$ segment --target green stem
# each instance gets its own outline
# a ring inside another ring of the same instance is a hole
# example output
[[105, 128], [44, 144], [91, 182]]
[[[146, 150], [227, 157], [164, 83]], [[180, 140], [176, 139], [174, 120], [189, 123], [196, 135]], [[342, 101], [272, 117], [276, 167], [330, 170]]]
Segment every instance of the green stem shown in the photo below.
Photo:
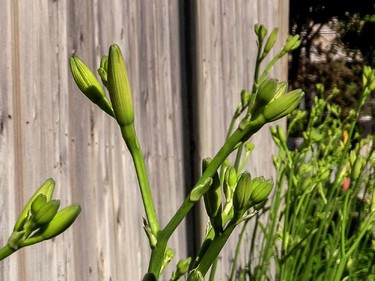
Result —
[[236, 271], [237, 267], [237, 263], [239, 255], [241, 248], [242, 241], [246, 232], [246, 228], [248, 223], [250, 220], [246, 220], [243, 225], [241, 231], [239, 235], [239, 238], [237, 243], [234, 258], [231, 267], [232, 267], [230, 276], [229, 281], [234, 281]]
[[375, 220], [375, 212], [372, 212], [370, 216], [366, 222], [358, 236], [353, 244], [342, 258], [340, 262], [339, 266], [335, 274], [335, 278], [332, 280], [338, 281], [343, 279], [341, 277], [344, 271], [347, 264], [347, 261], [352, 254], [357, 248], [363, 237], [369, 230], [369, 227], [371, 223], [372, 225], [374, 218]]
[[218, 258], [217, 256], [212, 265], [212, 267], [210, 272], [209, 281], [215, 281], [215, 275], [218, 262]]
[[133, 159], [136, 171], [141, 193], [143, 203], [149, 226], [150, 226], [152, 232], [156, 237], [160, 229], [159, 223], [155, 209], [150, 188], [146, 169], [142, 152], [135, 131], [134, 125], [133, 124], [121, 127], [121, 132], [124, 139]]
[[[237, 145], [238, 143], [242, 142], [244, 138], [248, 138], [256, 132], [263, 126], [264, 122], [263, 118], [258, 118], [250, 122], [243, 128], [238, 128], [226, 141], [209, 165], [195, 185], [192, 189], [193, 190], [198, 186], [203, 186], [201, 192], [202, 195], [207, 192], [210, 186], [204, 186], [204, 181], [209, 178], [212, 177], [217, 170]], [[164, 253], [167, 245], [166, 241], [168, 241], [170, 237], [195, 204], [196, 202], [190, 200], [190, 193], [180, 207], [168, 223], [165, 228], [160, 231], [157, 236], [158, 243], [152, 251], [152, 253], [149, 265], [149, 273], [151, 273], [157, 278], [159, 277], [161, 265], [163, 260]]]
[[11, 255], [11, 254], [15, 252], [14, 248], [13, 250], [8, 244], [6, 245], [0, 249], [0, 261], [6, 258]]
[[[213, 176], [216, 171], [233, 150], [237, 144], [241, 142], [244, 137], [251, 136], [260, 129], [264, 125], [264, 121], [259, 118], [253, 121], [252, 121], [243, 129], [238, 129], [230, 136], [222, 147], [216, 155], [212, 160], [210, 164], [195, 185], [192, 190], [199, 185], [203, 185], [206, 179]], [[169, 222], [162, 232], [165, 237], [169, 238], [174, 231], [178, 226], [194, 205], [196, 202], [190, 202], [190, 196], [188, 196], [183, 203], [176, 213]], [[202, 191], [203, 195], [209, 189], [209, 185]]]
[[200, 262], [196, 269], [200, 272], [201, 272], [204, 277], [205, 275], [212, 264], [217, 257], [227, 241], [237, 224], [238, 223], [230, 223], [221, 235], [216, 235], [206, 252], [205, 254], [200, 261]]

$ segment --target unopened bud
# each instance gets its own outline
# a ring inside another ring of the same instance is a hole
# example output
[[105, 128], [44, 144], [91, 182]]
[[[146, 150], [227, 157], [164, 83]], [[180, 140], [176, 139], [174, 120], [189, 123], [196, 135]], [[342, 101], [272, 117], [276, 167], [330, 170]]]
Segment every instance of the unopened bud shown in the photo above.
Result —
[[270, 51], [273, 47], [276, 41], [278, 34], [278, 28], [274, 28], [272, 32], [268, 38], [268, 39], [265, 45], [264, 50], [263, 57], [270, 52]]
[[73, 204], [67, 207], [66, 207], [58, 212], [57, 213], [54, 217], [51, 222], [43, 227], [42, 227], [31, 237], [36, 236], [42, 236], [44, 240], [50, 239], [60, 234], [70, 227], [76, 219], [81, 211], [81, 207], [77, 204]]
[[242, 173], [237, 183], [236, 189], [235, 189], [233, 197], [233, 206], [235, 210], [236, 211], [240, 213], [245, 212], [249, 207], [249, 200], [251, 192], [252, 192], [251, 187], [251, 177], [250, 173], [246, 172], [245, 172], [243, 173]]
[[204, 277], [200, 271], [196, 269], [194, 269], [190, 274], [187, 280], [188, 281], [203, 281], [204, 279]]
[[74, 55], [70, 58], [70, 67], [72, 75], [78, 87], [92, 102], [96, 104], [104, 111], [113, 117], [113, 112], [112, 107], [109, 102], [105, 95], [104, 91], [96, 77], [92, 71], [84, 63], [78, 56]]
[[29, 200], [25, 206], [23, 210], [17, 220], [14, 227], [14, 231], [21, 231], [26, 220], [31, 210], [31, 206], [35, 199], [41, 194], [45, 196], [46, 197], [46, 201], [49, 201], [52, 197], [54, 190], [55, 184], [54, 180], [50, 178], [50, 179], [46, 180], [33, 195]]
[[[222, 219], [221, 215], [222, 211], [222, 202], [220, 184], [220, 180], [217, 171], [216, 171], [212, 178], [213, 179], [212, 184], [208, 190], [204, 195], [204, 201], [205, 207], [207, 214], [210, 218], [211, 223], [216, 232], [222, 232]], [[203, 172], [207, 168], [211, 161], [210, 157], [203, 160], [202, 166]]]
[[191, 261], [191, 257], [186, 258], [188, 259], [180, 260], [178, 263], [176, 267], [176, 271], [172, 273], [172, 279], [170, 280], [180, 280], [180, 279], [189, 269], [189, 268]]
[[355, 179], [359, 178], [360, 174], [361, 174], [364, 161], [364, 159], [360, 156], [358, 156], [355, 161], [353, 167], [352, 165], [351, 175], [351, 179], [355, 180]]
[[243, 107], [247, 106], [250, 100], [251, 95], [248, 91], [244, 90], [242, 90], [241, 93], [241, 101], [242, 107]]
[[256, 99], [256, 108], [260, 108], [267, 105], [273, 98], [275, 94], [277, 86], [277, 80], [272, 78], [267, 78], [269, 79], [264, 80], [262, 84], [259, 87], [258, 93]]
[[36, 214], [32, 218], [36, 225], [42, 225], [47, 224], [52, 221], [52, 220], [55, 216], [58, 210], [60, 205], [60, 201], [58, 200], [50, 200], [50, 201], [40, 208]]
[[35, 216], [38, 211], [47, 203], [47, 197], [43, 194], [39, 194], [32, 203], [31, 206], [31, 214]]
[[108, 87], [107, 71], [108, 67], [108, 57], [106, 56], [102, 56], [100, 66], [98, 70], [99, 76], [100, 76], [102, 81], [106, 88]]
[[295, 36], [290, 36], [288, 37], [285, 45], [283, 49], [286, 53], [292, 51], [300, 46], [301, 42], [300, 38], [299, 40], [299, 35], [293, 35]]
[[130, 84], [128, 79], [128, 75], [126, 67], [120, 48], [116, 45], [112, 45], [109, 50], [107, 79], [108, 77], [108, 86], [110, 97], [115, 115], [116, 120], [121, 127], [133, 124], [134, 122], [134, 113], [131, 92]]
[[263, 115], [268, 123], [279, 119], [286, 116], [287, 115], [293, 111], [300, 103], [304, 94], [301, 89], [297, 89], [297, 90], [292, 91], [281, 96], [275, 100], [271, 102], [264, 108]]
[[254, 179], [252, 185], [253, 185], [252, 189], [253, 189], [250, 196], [251, 205], [259, 204], [267, 198], [272, 190], [273, 186], [273, 184], [272, 180], [266, 180], [262, 177], [260, 177]]

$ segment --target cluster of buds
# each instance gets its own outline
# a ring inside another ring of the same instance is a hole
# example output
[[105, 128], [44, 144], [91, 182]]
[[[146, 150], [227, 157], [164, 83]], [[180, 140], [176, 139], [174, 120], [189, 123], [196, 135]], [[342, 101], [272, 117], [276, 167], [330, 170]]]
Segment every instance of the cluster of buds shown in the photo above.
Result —
[[53, 179], [49, 179], [43, 183], [26, 204], [23, 210], [15, 224], [13, 231], [8, 240], [8, 246], [14, 251], [20, 248], [53, 238], [60, 234], [70, 227], [78, 216], [81, 210], [80, 206], [76, 204], [73, 204], [59, 211], [60, 201], [52, 199], [55, 183]]
[[270, 180], [266, 180], [262, 177], [259, 177], [252, 179], [250, 173], [245, 172], [240, 175], [238, 180], [237, 185], [234, 192], [233, 201], [234, 213], [235, 213], [234, 217], [242, 217], [245, 212], [251, 208], [263, 203], [268, 197], [273, 187], [273, 182]]
[[70, 58], [70, 66], [73, 78], [79, 88], [92, 102], [96, 104], [104, 111], [113, 117], [115, 117], [120, 126], [126, 126], [134, 123], [134, 116], [130, 85], [128, 78], [127, 70], [120, 48], [116, 45], [111, 45], [108, 56], [103, 56], [98, 71], [104, 86], [108, 89], [111, 102], [110, 102], [105, 94], [104, 90], [95, 75], [90, 69], [78, 56], [74, 55]]
[[303, 91], [301, 89], [297, 89], [289, 92], [287, 92], [288, 85], [284, 82], [280, 82], [272, 78], [267, 78], [259, 87], [258, 92], [255, 100], [254, 111], [252, 115], [252, 119], [261, 118], [265, 123], [272, 122], [284, 117], [293, 111], [300, 103], [304, 95]]
[[78, 87], [93, 103], [97, 104], [100, 108], [111, 116], [115, 118], [122, 130], [122, 133], [128, 147], [136, 145], [134, 126], [134, 112], [130, 85], [126, 66], [120, 48], [116, 45], [111, 45], [109, 51], [108, 56], [102, 56], [98, 72], [103, 84], [109, 92], [110, 101], [109, 101], [101, 85], [95, 75], [83, 61], [78, 56], [74, 55], [70, 58], [70, 66], [73, 77]]
[[[236, 169], [233, 166], [229, 165], [225, 168], [222, 184], [225, 197], [224, 208], [222, 208], [221, 184], [217, 173], [209, 183], [210, 188], [204, 195], [205, 208], [211, 222], [211, 225], [215, 233], [221, 233], [225, 228], [226, 223], [232, 219], [236, 224], [242, 220], [244, 215], [249, 209], [253, 208], [261, 207], [268, 197], [273, 187], [273, 182], [270, 180], [266, 180], [262, 177], [259, 177], [252, 179], [250, 173], [246, 172], [243, 173], [238, 176]], [[210, 159], [203, 159], [203, 170], [210, 164]]]

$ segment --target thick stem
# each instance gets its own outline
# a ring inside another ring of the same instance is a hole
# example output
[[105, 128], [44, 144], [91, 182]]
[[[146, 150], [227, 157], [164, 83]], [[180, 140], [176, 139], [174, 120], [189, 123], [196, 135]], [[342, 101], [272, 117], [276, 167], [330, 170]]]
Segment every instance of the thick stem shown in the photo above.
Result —
[[155, 209], [150, 188], [146, 169], [142, 152], [135, 131], [134, 125], [133, 124], [121, 127], [121, 133], [132, 156], [136, 171], [140, 189], [143, 203], [149, 225], [153, 234], [154, 234], [156, 237], [160, 229], [159, 223]]
[[207, 250], [204, 256], [203, 256], [196, 269], [200, 272], [201, 272], [204, 277], [205, 275], [223, 248], [227, 241], [237, 224], [235, 223], [230, 223], [221, 235], [216, 235], [214, 239]]
[[[238, 129], [227, 139], [225, 143], [213, 159], [201, 177], [192, 189], [193, 190], [198, 186], [203, 186], [201, 193], [202, 195], [207, 192], [210, 186], [205, 186], [204, 183], [208, 178], [212, 177], [217, 170], [233, 150], [237, 144], [248, 138], [260, 129], [264, 125], [264, 121], [261, 117], [249, 123], [244, 129]], [[190, 193], [175, 214], [171, 219], [164, 229], [159, 232], [157, 236], [158, 241], [156, 247], [153, 249], [149, 265], [149, 273], [153, 274], [157, 278], [159, 277], [161, 265], [162, 265], [164, 255], [167, 245], [166, 241], [168, 241], [170, 237], [195, 204], [196, 202], [190, 201]], [[225, 243], [226, 239], [220, 241]]]
[[11, 255], [11, 254], [15, 252], [14, 248], [13, 250], [7, 243], [7, 245], [1, 248], [0, 251], [0, 261], [6, 258]]

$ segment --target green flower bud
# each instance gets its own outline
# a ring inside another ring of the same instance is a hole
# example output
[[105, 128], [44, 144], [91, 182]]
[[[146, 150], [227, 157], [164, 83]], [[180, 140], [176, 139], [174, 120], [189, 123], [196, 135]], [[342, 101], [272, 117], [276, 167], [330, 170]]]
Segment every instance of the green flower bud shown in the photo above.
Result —
[[101, 78], [102, 81], [106, 88], [108, 87], [107, 71], [108, 67], [108, 57], [106, 56], [102, 56], [100, 66], [98, 70], [98, 73]]
[[264, 57], [270, 52], [270, 51], [273, 47], [276, 41], [278, 34], [278, 28], [274, 28], [272, 32], [268, 38], [268, 39], [264, 48], [263, 58]]
[[[216, 233], [222, 231], [222, 219], [221, 215], [222, 211], [222, 202], [220, 185], [220, 181], [217, 171], [213, 176], [213, 181], [211, 186], [208, 191], [204, 195], [204, 201], [205, 207], [207, 214], [210, 218], [211, 223]], [[207, 158], [202, 161], [202, 166], [203, 172], [207, 168], [211, 161], [211, 158]]]
[[154, 249], [157, 244], [157, 239], [155, 235], [153, 234], [151, 229], [146, 219], [143, 219], [143, 227], [148, 238], [150, 247], [152, 249]]
[[52, 220], [55, 216], [58, 210], [60, 205], [60, 201], [58, 200], [50, 200], [50, 201], [43, 205], [33, 217], [32, 215], [32, 220], [34, 221], [36, 225], [43, 225], [48, 223], [52, 221]]
[[200, 271], [196, 269], [194, 269], [190, 274], [187, 280], [188, 281], [204, 281], [204, 277]]
[[292, 91], [283, 95], [271, 102], [265, 107], [263, 111], [263, 115], [267, 122], [271, 122], [279, 119], [283, 117], [284, 117], [290, 113], [298, 106], [301, 101], [304, 94], [301, 89], [297, 89], [297, 90]]
[[41, 194], [45, 196], [46, 197], [46, 201], [49, 201], [52, 197], [54, 190], [55, 184], [54, 180], [50, 178], [50, 179], [46, 180], [33, 195], [29, 200], [25, 206], [23, 210], [17, 220], [14, 227], [14, 231], [20, 231], [22, 230], [28, 216], [31, 211], [31, 206], [36, 198]]
[[275, 93], [271, 101], [269, 102], [271, 102], [277, 99], [286, 93], [287, 93], [288, 84], [285, 82], [278, 82], [277, 85]]
[[251, 95], [248, 91], [244, 90], [242, 90], [241, 93], [241, 100], [242, 108], [248, 105], [249, 101], [250, 101]]
[[282, 143], [286, 143], [287, 142], [287, 138], [284, 131], [283, 130], [280, 125], [275, 126], [277, 127], [277, 133], [279, 138]]
[[364, 162], [364, 159], [360, 156], [358, 156], [355, 161], [353, 167], [352, 165], [351, 175], [351, 179], [356, 180], [354, 179], [358, 179], [362, 171], [363, 166]]
[[259, 39], [259, 41], [263, 41], [266, 36], [268, 31], [265, 26], [257, 24], [255, 24], [254, 29], [255, 32]]
[[265, 80], [264, 80], [262, 84], [259, 87], [258, 93], [256, 99], [256, 108], [262, 108], [262, 107], [267, 105], [273, 98], [275, 94], [277, 86], [277, 80], [275, 79], [269, 78]]
[[32, 237], [40, 236], [45, 240], [55, 237], [63, 232], [72, 225], [78, 216], [81, 211], [81, 207], [77, 204], [73, 204], [67, 207], [66, 207], [58, 212], [57, 213], [49, 224], [41, 227]]
[[112, 45], [109, 50], [107, 80], [108, 78], [108, 86], [110, 97], [115, 115], [117, 121], [120, 126], [121, 127], [130, 125], [134, 123], [134, 113], [131, 92], [130, 84], [128, 79], [128, 75], [126, 67], [120, 48], [116, 45]]
[[260, 203], [266, 199], [269, 195], [272, 190], [273, 186], [273, 184], [272, 180], [266, 180], [262, 177], [258, 177], [260, 178], [255, 178], [252, 183], [252, 191], [250, 195], [250, 197], [251, 205], [255, 205]]
[[78, 56], [74, 55], [70, 58], [70, 67], [72, 75], [76, 83], [79, 88], [92, 102], [96, 104], [104, 111], [111, 116], [114, 116], [112, 108], [105, 94], [103, 89], [94, 74], [84, 63]]
[[225, 181], [232, 190], [234, 190], [235, 187], [237, 182], [237, 173], [236, 169], [232, 166], [231, 166], [227, 168], [225, 172], [224, 179]]
[[290, 36], [292, 35], [288, 36], [286, 43], [283, 49], [285, 52], [286, 53], [292, 51], [300, 46], [301, 42], [300, 38], [299, 40], [299, 35]]
[[356, 153], [353, 149], [351, 152], [350, 150], [349, 159], [350, 165], [353, 167], [356, 161], [357, 157]]
[[47, 197], [43, 194], [39, 194], [32, 203], [31, 206], [31, 213], [34, 217], [38, 211], [47, 203]]
[[176, 271], [174, 272], [173, 272], [171, 280], [174, 281], [178, 281], [189, 269], [189, 268], [191, 261], [191, 257], [186, 258], [188, 259], [180, 260], [178, 263], [176, 267]]
[[160, 271], [160, 276], [166, 267], [170, 262], [173, 258], [174, 256], [174, 252], [171, 248], [167, 248], [164, 253], [164, 256]]
[[252, 182], [250, 173], [246, 172], [242, 173], [237, 183], [236, 189], [235, 189], [233, 197], [233, 206], [235, 211], [241, 213], [246, 211], [249, 207], [249, 200], [251, 192], [252, 192], [251, 185]]

